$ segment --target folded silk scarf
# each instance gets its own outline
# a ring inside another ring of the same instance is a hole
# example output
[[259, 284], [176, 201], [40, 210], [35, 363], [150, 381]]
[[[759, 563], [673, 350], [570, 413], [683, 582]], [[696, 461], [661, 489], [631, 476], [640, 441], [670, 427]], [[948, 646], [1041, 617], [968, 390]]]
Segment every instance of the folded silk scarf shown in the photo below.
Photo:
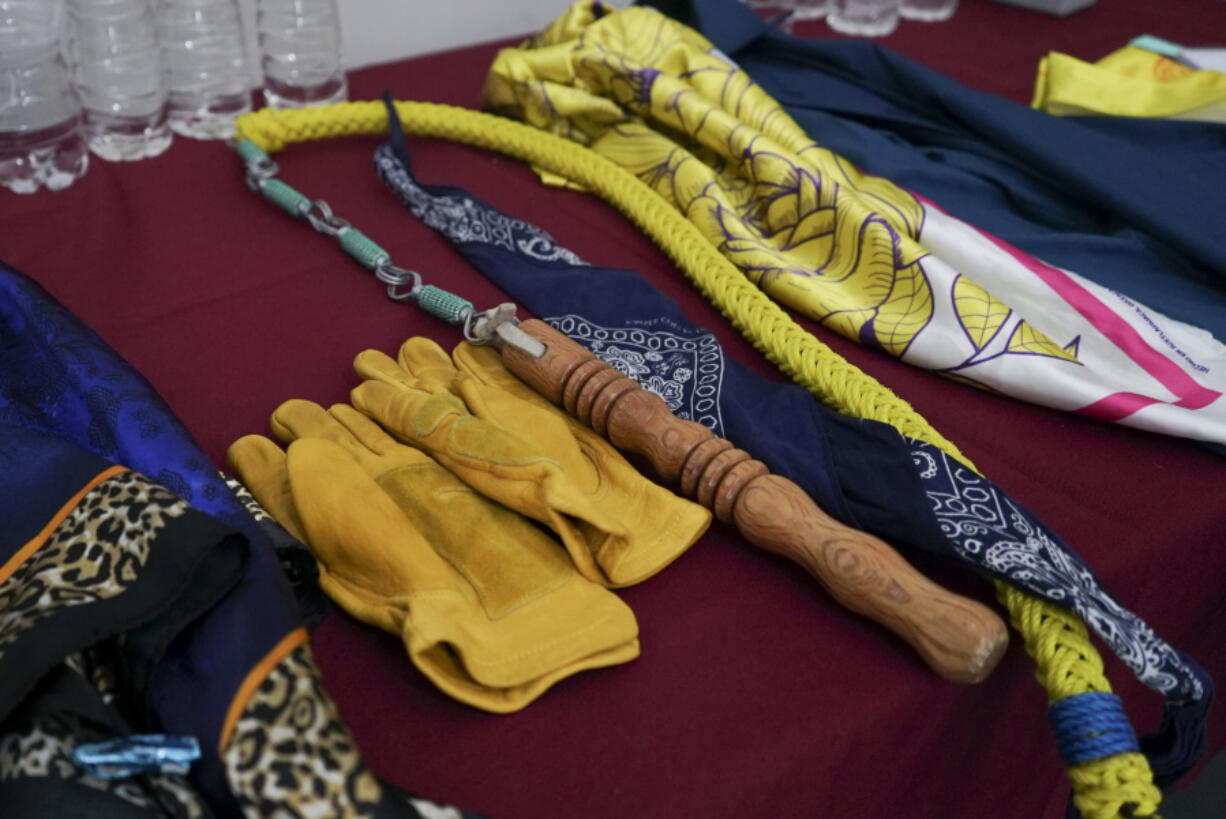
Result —
[[615, 11], [599, 3], [579, 2], [525, 47], [501, 51], [490, 69], [483, 95], [488, 108], [581, 143], [636, 174], [701, 229], [708, 240], [772, 298], [863, 344], [958, 380], [1063, 410], [1200, 440], [1226, 443], [1226, 347], [1198, 328], [1174, 320], [1135, 300], [1025, 253], [881, 177], [868, 175], [828, 148], [814, 142], [762, 87], [698, 33], [645, 6]]
[[[1101, 115], [1182, 119], [1226, 123], [1226, 74], [1219, 71], [1193, 69], [1164, 54], [1131, 43], [1092, 64], [1059, 52], [1052, 52], [1040, 61], [1032, 107], [1058, 115]], [[1178, 55], [1178, 47], [1163, 41], [1155, 41], [1173, 49]], [[1137, 38], [1144, 45], [1152, 38]]]
[[[371, 775], [321, 679], [291, 590], [262, 531], [148, 383], [33, 281], [0, 263], [0, 518], [6, 522], [0, 533], [0, 800], [6, 816], [108, 815], [420, 817], [413, 800]], [[134, 733], [162, 733], [195, 737], [202, 751], [187, 777], [155, 774], [112, 780], [96, 777], [73, 762], [76, 745]]]
[[376, 171], [416, 217], [448, 239], [469, 262], [518, 302], [662, 398], [679, 417], [704, 424], [805, 489], [820, 507], [841, 521], [874, 534], [895, 545], [925, 551], [1075, 610], [1147, 686], [1167, 697], [1160, 733], [1141, 741], [1160, 782], [1171, 782], [1190, 770], [1204, 749], [1204, 719], [1213, 695], [1212, 682], [1193, 660], [1170, 646], [1106, 592], [1091, 570], [1051, 530], [998, 487], [927, 443], [906, 438], [886, 424], [841, 415], [820, 405], [802, 387], [770, 383], [726, 356], [713, 335], [689, 322], [677, 306], [634, 272], [590, 266], [539, 228], [503, 213], [460, 188], [422, 184], [414, 177], [394, 107], [388, 106], [392, 141], [375, 152]]
[[1226, 176], [1226, 125], [1113, 117], [1053, 117], [989, 93], [977, 91], [871, 41], [796, 38], [770, 28], [735, 0], [655, 0], [651, 5], [698, 30], [778, 102], [812, 140], [867, 171], [939, 203], [946, 211], [1041, 259], [1146, 304], [1172, 318], [1210, 331], [1219, 341], [1226, 340], [1226, 249], [1216, 238], [1218, 214], [1226, 211], [1226, 191], [1212, 181]]

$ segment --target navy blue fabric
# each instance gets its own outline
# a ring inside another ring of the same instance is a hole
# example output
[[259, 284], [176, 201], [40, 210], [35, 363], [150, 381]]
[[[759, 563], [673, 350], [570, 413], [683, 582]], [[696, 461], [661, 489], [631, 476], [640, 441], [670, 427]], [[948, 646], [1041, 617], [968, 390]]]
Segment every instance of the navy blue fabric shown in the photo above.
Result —
[[712, 334], [689, 323], [677, 305], [634, 272], [589, 266], [539, 228], [509, 216], [459, 188], [422, 184], [414, 177], [395, 107], [388, 101], [391, 142], [375, 151], [375, 169], [415, 216], [447, 238], [468, 261], [523, 306], [663, 398], [677, 416], [705, 424], [800, 486], [830, 515], [894, 544], [934, 554], [1077, 611], [1146, 684], [1169, 698], [1162, 732], [1148, 741], [1156, 777], [1165, 783], [1177, 780], [1197, 763], [1204, 742], [1205, 716], [1213, 695], [1212, 681], [1195, 663], [1165, 643], [1149, 626], [1110, 597], [1089, 567], [1043, 524], [991, 482], [930, 444], [908, 439], [881, 422], [845, 417], [819, 404], [801, 387], [770, 382], [724, 356]]
[[[28, 428], [0, 422], [0, 499], [4, 500], [4, 525], [0, 527], [0, 565], [4, 565], [19, 549], [37, 535], [68, 499], [89, 481], [113, 464], [67, 442], [31, 433]], [[54, 463], [55, 469], [28, 469], [31, 463]], [[0, 370], [4, 370], [5, 362], [0, 351]], [[18, 504], [9, 500], [17, 498], [22, 499]]]
[[[260, 531], [186, 430], [146, 380], [35, 282], [0, 262], [0, 425], [56, 438], [133, 469], [241, 532], [250, 545], [249, 565], [241, 579], [219, 604], [181, 633], [154, 670], [150, 688], [151, 708], [163, 731], [197, 736], [208, 751], [192, 773], [227, 810], [231, 806], [215, 749], [230, 702], [249, 671], [288, 633], [300, 625], [295, 601], [272, 550]], [[38, 462], [22, 466], [22, 472], [37, 471]]]
[[1220, 240], [1222, 214], [1226, 213], [1226, 124], [1149, 121], [1110, 117], [1062, 119], [968, 87], [878, 45], [867, 41], [799, 39], [772, 29], [736, 0], [647, 3], [694, 25], [774, 97], [813, 140], [869, 171], [934, 201], [947, 211], [1051, 264], [1073, 271], [1177, 319], [1209, 330], [1219, 340], [1226, 339], [1226, 248]]

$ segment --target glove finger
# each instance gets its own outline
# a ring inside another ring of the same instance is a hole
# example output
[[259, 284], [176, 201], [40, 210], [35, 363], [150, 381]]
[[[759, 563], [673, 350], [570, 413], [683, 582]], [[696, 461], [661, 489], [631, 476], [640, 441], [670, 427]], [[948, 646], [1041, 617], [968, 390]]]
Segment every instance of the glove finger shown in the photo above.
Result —
[[457, 374], [450, 358], [444, 350], [431, 339], [423, 337], [411, 337], [401, 345], [397, 360], [402, 368], [416, 378], [442, 385], [449, 385]]
[[514, 508], [520, 508], [499, 496], [497, 488], [504, 483], [511, 494], [523, 491], [531, 493], [537, 479], [509, 478], [515, 470], [527, 469], [534, 472], [557, 470], [558, 464], [521, 438], [472, 416], [461, 399], [450, 393], [420, 394], [406, 393], [379, 381], [365, 381], [350, 392], [353, 406], [377, 422], [399, 440], [424, 450], [446, 468], [487, 495]]
[[247, 487], [258, 502], [283, 528], [300, 541], [306, 542], [306, 534], [293, 501], [288, 480], [285, 453], [272, 441], [260, 435], [247, 435], [235, 441], [227, 451], [227, 459], [240, 481]]
[[[597, 508], [616, 511], [618, 519], [625, 525], [628, 537], [623, 540], [609, 539], [604, 548], [597, 550], [597, 561], [612, 585], [623, 586], [639, 582], [659, 571], [686, 550], [707, 529], [711, 514], [702, 507], [681, 498], [644, 477], [605, 439], [590, 429], [564, 415], [560, 410], [503, 366], [500, 354], [489, 348], [463, 342], [453, 349], [453, 359], [461, 372], [470, 377], [466, 383], [479, 382], [564, 418], [584, 457], [581, 461], [566, 457], [564, 450], [551, 451]], [[534, 421], [538, 440], [548, 440], [548, 424]]]
[[453, 349], [452, 359], [457, 370], [473, 377], [484, 384], [501, 388], [513, 393], [522, 398], [535, 398], [548, 403], [548, 400], [529, 387], [503, 365], [500, 352], [487, 345], [475, 345], [466, 341], [460, 343]]
[[462, 401], [449, 393], [433, 393], [418, 391], [405, 391], [379, 381], [368, 380], [352, 389], [350, 395], [352, 406], [374, 420], [395, 437], [405, 443], [415, 444], [423, 437], [429, 434], [448, 414], [465, 415], [469, 414]]
[[304, 399], [292, 399], [284, 402], [275, 409], [270, 418], [270, 426], [276, 436], [287, 444], [301, 438], [326, 438], [331, 440], [347, 437], [347, 432], [318, 404]]
[[471, 413], [537, 445], [544, 454], [558, 462], [571, 480], [584, 493], [595, 493], [601, 482], [594, 460], [584, 451], [582, 435], [590, 431], [522, 381], [503, 366], [500, 354], [492, 349], [463, 342], [454, 349], [452, 354], [461, 375], [455, 382], [455, 390], [464, 400]]
[[394, 456], [397, 463], [409, 463], [433, 460], [415, 448], [406, 446], [395, 439], [370, 418], [347, 404], [334, 404], [328, 411], [350, 434], [366, 448], [380, 456]]
[[624, 528], [618, 521], [618, 510], [596, 509], [565, 473], [558, 462], [518, 436], [470, 415], [463, 402], [452, 394], [434, 394], [419, 398], [377, 381], [365, 381], [350, 393], [353, 405], [371, 417], [399, 439], [424, 450], [448, 470], [487, 497], [550, 527], [560, 537], [581, 575], [596, 582], [605, 582], [592, 554], [625, 540]]
[[359, 353], [355, 358], [353, 364], [355, 373], [365, 380], [374, 380], [408, 389], [418, 388], [417, 381], [391, 357], [380, 351], [374, 350], [366, 350]]
[[300, 439], [314, 438], [328, 440], [338, 445], [355, 458], [370, 472], [378, 467], [372, 460], [378, 456], [363, 445], [350, 431], [320, 405], [302, 399], [292, 399], [279, 406], [272, 414], [270, 425], [277, 437], [287, 444]]
[[403, 595], [407, 592], [455, 587], [457, 576], [417, 532], [403, 512], [349, 452], [325, 439], [303, 438], [290, 445], [286, 462], [292, 494], [313, 551], [326, 569], [356, 587], [384, 596]]

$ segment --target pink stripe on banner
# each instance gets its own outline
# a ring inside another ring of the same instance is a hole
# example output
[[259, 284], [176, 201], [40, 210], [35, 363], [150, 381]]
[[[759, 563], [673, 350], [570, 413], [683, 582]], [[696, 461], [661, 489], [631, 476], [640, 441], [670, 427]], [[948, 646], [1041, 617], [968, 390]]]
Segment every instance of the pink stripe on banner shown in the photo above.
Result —
[[[1204, 408], [1220, 397], [1221, 393], [1202, 386], [1175, 363], [1148, 345], [1135, 329], [1064, 272], [1040, 261], [995, 236], [968, 223], [964, 223], [1007, 253], [1042, 280], [1134, 362], [1180, 399], [1173, 405], [1193, 410]], [[1077, 411], [1082, 414], [1114, 421], [1122, 419], [1144, 407], [1161, 401], [1132, 393], [1115, 393]], [[911, 192], [925, 206], [948, 215], [939, 205]]]
[[1110, 395], [1076, 411], [1079, 414], [1111, 422], [1119, 421], [1143, 408], [1159, 402], [1158, 399], [1133, 393], [1125, 393], [1121, 392]]

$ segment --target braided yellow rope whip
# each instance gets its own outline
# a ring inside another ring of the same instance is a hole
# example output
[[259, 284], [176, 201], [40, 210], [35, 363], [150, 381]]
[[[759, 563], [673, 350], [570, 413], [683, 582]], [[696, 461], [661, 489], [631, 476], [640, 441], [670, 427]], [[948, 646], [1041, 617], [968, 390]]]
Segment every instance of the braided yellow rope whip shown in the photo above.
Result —
[[[456, 141], [508, 155], [578, 182], [614, 206], [649, 236], [755, 347], [822, 402], [842, 413], [889, 423], [906, 436], [933, 444], [973, 469], [973, 464], [905, 401], [807, 332], [711, 245], [697, 228], [636, 176], [591, 150], [521, 123], [470, 110], [432, 103], [396, 102], [397, 110], [407, 133]], [[1085, 692], [1111, 692], [1100, 658], [1078, 616], [995, 580], [997, 593], [1036, 664], [1036, 676], [1052, 702]], [[383, 102], [371, 101], [283, 111], [264, 109], [238, 118], [236, 139], [248, 139], [270, 154], [292, 143], [349, 135], [376, 134], [387, 131], [387, 112]], [[1162, 797], [1143, 754], [1127, 752], [1069, 767], [1074, 803], [1085, 819], [1155, 816]]]

